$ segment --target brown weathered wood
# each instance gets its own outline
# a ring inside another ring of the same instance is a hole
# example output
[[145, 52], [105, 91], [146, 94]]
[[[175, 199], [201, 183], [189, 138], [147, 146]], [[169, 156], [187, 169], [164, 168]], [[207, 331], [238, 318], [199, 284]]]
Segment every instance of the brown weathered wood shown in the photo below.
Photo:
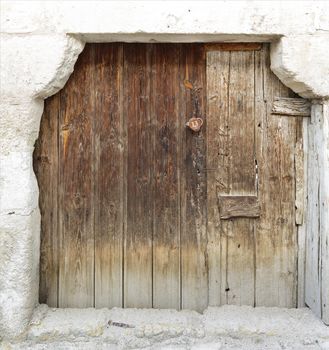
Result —
[[274, 97], [272, 108], [272, 113], [275, 114], [289, 116], [293, 116], [310, 117], [311, 113], [311, 104], [308, 100], [301, 98]]
[[242, 217], [249, 218], [256, 218], [260, 216], [260, 208], [258, 200], [256, 196], [222, 196], [222, 195], [218, 197], [218, 202], [220, 217], [222, 219], [226, 219]]
[[154, 121], [154, 178], [155, 182], [153, 195], [154, 207], [153, 221], [154, 225], [153, 242], [153, 308], [180, 308], [180, 230], [179, 205], [180, 201], [178, 169], [178, 128], [182, 127], [183, 121], [179, 109], [179, 88], [180, 84], [179, 75], [180, 45], [154, 45], [154, 50], [152, 66], [152, 86], [151, 90], [152, 104], [152, 114]]
[[262, 210], [260, 218], [255, 221], [256, 227], [255, 243], [256, 247], [256, 287], [255, 291], [256, 305], [261, 306], [271, 306], [296, 307], [297, 238], [295, 220], [295, 185], [294, 154], [296, 135], [296, 124], [299, 118], [290, 118], [284, 117], [270, 118], [274, 96], [293, 97], [294, 94], [279, 81], [270, 70], [270, 59], [269, 46], [265, 45], [263, 51], [256, 53], [256, 100], [256, 154], [259, 175], [258, 196]]
[[59, 252], [58, 247], [58, 185], [58, 122], [60, 106], [59, 103], [61, 95], [57, 94], [48, 99], [45, 107], [40, 127], [40, 136], [37, 142], [34, 154], [34, 168], [38, 181], [39, 188], [41, 189], [39, 196], [39, 204], [41, 215], [41, 227], [40, 256], [40, 270], [39, 303], [45, 303], [51, 307], [58, 307], [58, 257]]
[[205, 44], [205, 49], [208, 51], [256, 51], [261, 49], [262, 45], [262, 43], [207, 43], [209, 44]]
[[151, 45], [132, 45], [124, 44], [124, 90], [125, 112], [127, 123], [128, 142], [127, 167], [127, 230], [125, 236], [124, 279], [124, 307], [152, 307], [152, 248], [153, 226], [153, 147], [153, 130], [150, 110], [151, 106], [150, 100], [151, 88]]
[[[296, 97], [270, 72], [268, 44], [261, 50], [254, 46], [246, 50], [226, 44], [217, 50], [209, 50], [202, 44], [89, 44], [79, 58], [73, 74], [61, 93], [47, 100], [34, 161], [40, 187], [40, 204], [42, 219], [40, 285], [40, 301], [48, 302], [51, 306], [70, 307], [105, 306], [187, 308], [202, 311], [207, 305], [238, 304], [296, 307], [297, 267], [297, 245], [296, 222], [301, 223], [303, 162], [301, 150], [302, 138], [300, 124], [303, 118], [289, 118], [287, 114], [271, 117], [274, 97]], [[199, 131], [192, 131], [184, 125], [191, 118], [202, 118], [204, 123]], [[312, 260], [318, 256], [314, 250]]]
[[[205, 116], [206, 93], [205, 89], [206, 85], [205, 76], [205, 53], [203, 47], [199, 45], [185, 44], [182, 49], [181, 65], [182, 69], [180, 78], [182, 87], [185, 94], [181, 97], [185, 99], [186, 106], [185, 119], [180, 127], [185, 128], [185, 143], [183, 152], [184, 164], [183, 169], [184, 185], [181, 186], [183, 207], [181, 220], [185, 221], [181, 234], [181, 255], [182, 277], [182, 307], [202, 311], [208, 304], [208, 277], [207, 254], [207, 236], [206, 232], [207, 208], [206, 157], [206, 132], [207, 124]], [[205, 123], [199, 132], [194, 132], [185, 126], [186, 121], [192, 117], [202, 117]], [[184, 87], [184, 80], [190, 81], [193, 87], [192, 89]]]
[[[254, 118], [255, 114], [254, 107], [254, 51], [243, 52], [239, 51], [230, 53], [230, 69], [228, 99], [228, 110], [229, 118], [228, 122], [229, 162], [228, 174], [230, 195], [255, 195], [256, 176], [254, 152]], [[230, 304], [241, 304], [254, 305], [254, 219], [244, 218], [239, 218], [223, 224], [228, 232], [227, 238], [227, 284], [226, 288], [227, 302]]]
[[226, 303], [226, 247], [227, 249], [225, 227], [221, 225], [218, 208], [217, 192], [228, 193], [229, 185], [228, 175], [229, 159], [228, 126], [228, 99], [227, 101], [230, 66], [230, 52], [211, 51], [207, 53], [207, 123], [209, 126], [207, 129], [207, 213], [208, 217], [207, 226], [208, 245], [207, 250], [208, 254], [209, 282], [209, 305], [220, 305]]
[[60, 182], [59, 223], [60, 245], [59, 290], [59, 307], [89, 307], [94, 306], [94, 235], [93, 160], [94, 106], [93, 83], [93, 46], [87, 45], [86, 49], [80, 56], [75, 69], [60, 97], [61, 106], [59, 132], [60, 136]]
[[123, 259], [122, 249], [123, 245], [123, 219], [124, 213], [123, 202], [123, 183], [125, 179], [123, 175], [124, 149], [124, 127], [122, 105], [122, 73], [123, 57], [122, 44], [99, 44], [94, 46], [95, 54], [93, 63], [95, 67], [94, 80], [100, 83], [94, 84], [95, 100], [95, 111], [94, 116], [96, 125], [95, 132], [95, 156], [94, 160], [95, 174], [95, 202], [94, 206], [95, 216], [95, 307], [121, 307], [123, 287], [122, 283], [123, 269], [122, 263]]

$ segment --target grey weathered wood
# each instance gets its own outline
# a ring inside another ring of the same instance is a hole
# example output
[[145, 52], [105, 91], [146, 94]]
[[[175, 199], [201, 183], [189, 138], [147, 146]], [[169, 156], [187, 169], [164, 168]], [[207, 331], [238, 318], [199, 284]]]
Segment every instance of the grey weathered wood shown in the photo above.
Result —
[[320, 227], [321, 234], [322, 272], [322, 318], [325, 323], [329, 325], [329, 102], [323, 102], [321, 124], [319, 130], [322, 134], [321, 163], [321, 170], [320, 177], [321, 181], [320, 194], [320, 218], [321, 216]]
[[[310, 120], [304, 117], [302, 128], [302, 144], [303, 166], [303, 205], [303, 219], [302, 223], [298, 225], [297, 229], [298, 241], [298, 273], [297, 280], [298, 278], [297, 295], [297, 307], [305, 307], [305, 262], [306, 244], [307, 222], [305, 219], [305, 214], [307, 211], [307, 181], [308, 147], [308, 141], [307, 132], [309, 121]], [[296, 181], [296, 193], [298, 188], [297, 183], [297, 178]], [[297, 192], [296, 195], [297, 198]]]
[[321, 315], [321, 238], [319, 229], [320, 223], [320, 203], [319, 199], [320, 179], [320, 162], [319, 151], [322, 146], [322, 141], [319, 134], [319, 121], [322, 117], [322, 105], [312, 105], [312, 116], [308, 128], [308, 172], [307, 176], [308, 180], [308, 200], [307, 223], [306, 254], [305, 279], [305, 302], [319, 318]]
[[309, 101], [305, 99], [301, 98], [276, 97], [273, 102], [272, 107], [272, 113], [275, 114], [289, 116], [295, 116], [310, 117], [311, 113], [311, 105]]
[[251, 218], [256, 218], [260, 216], [260, 207], [259, 202], [256, 196], [221, 196], [221, 194], [218, 198], [218, 204], [220, 216], [221, 219], [227, 219], [240, 217]]
[[305, 187], [304, 178], [304, 164], [303, 141], [303, 135], [302, 124], [300, 130], [299, 128], [295, 148], [295, 165], [296, 187], [296, 197], [295, 201], [296, 213], [296, 225], [303, 225], [304, 207], [304, 185]]

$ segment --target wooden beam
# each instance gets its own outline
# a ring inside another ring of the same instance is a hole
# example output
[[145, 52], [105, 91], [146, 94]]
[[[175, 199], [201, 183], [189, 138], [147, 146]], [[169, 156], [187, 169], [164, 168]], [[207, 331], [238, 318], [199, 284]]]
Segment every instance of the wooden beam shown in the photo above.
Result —
[[273, 102], [272, 108], [272, 112], [273, 114], [290, 116], [295, 116], [310, 117], [311, 113], [311, 104], [308, 100], [301, 98], [290, 98], [276, 97]]
[[262, 43], [207, 43], [209, 44], [205, 44], [205, 47], [206, 51], [256, 51], [261, 50], [262, 46]]
[[233, 196], [229, 195], [225, 196], [220, 195], [218, 198], [218, 204], [220, 216], [220, 219], [228, 219], [236, 217], [243, 217], [256, 218], [260, 216], [260, 208], [258, 200], [256, 196]]

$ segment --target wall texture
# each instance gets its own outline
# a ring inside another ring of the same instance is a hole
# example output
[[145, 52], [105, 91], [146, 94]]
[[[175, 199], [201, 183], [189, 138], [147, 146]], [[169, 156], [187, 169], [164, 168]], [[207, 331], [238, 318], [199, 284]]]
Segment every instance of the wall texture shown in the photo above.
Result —
[[[329, 196], [325, 179], [329, 178], [328, 159], [329, 151], [326, 130], [328, 123], [328, 102], [324, 102], [329, 96], [329, 61], [326, 56], [329, 51], [329, 6], [324, 2], [289, 2], [249, 2], [245, 1], [227, 2], [162, 2], [78, 1], [30, 2], [2, 1], [1, 6], [1, 48], [0, 167], [0, 337], [13, 337], [22, 334], [28, 325], [38, 297], [38, 273], [40, 217], [38, 206], [38, 189], [32, 167], [33, 146], [38, 134], [40, 118], [43, 110], [43, 99], [53, 94], [62, 88], [73, 70], [74, 64], [85, 42], [106, 41], [174, 41], [178, 42], [201, 41], [271, 41], [271, 68], [285, 84], [303, 97], [319, 99], [314, 110], [320, 110], [321, 120], [309, 134], [310, 142], [314, 141], [315, 135], [325, 141], [319, 147], [321, 163], [317, 164], [322, 193], [319, 198], [323, 208], [328, 208]], [[323, 209], [316, 215], [321, 215], [321, 224], [314, 228], [322, 247], [321, 270], [328, 271], [329, 262], [328, 239], [328, 211]], [[329, 323], [328, 312], [323, 305], [329, 290], [322, 290], [326, 285], [319, 276], [318, 283], [322, 302], [318, 312]], [[309, 191], [317, 190], [318, 182], [309, 184]]]

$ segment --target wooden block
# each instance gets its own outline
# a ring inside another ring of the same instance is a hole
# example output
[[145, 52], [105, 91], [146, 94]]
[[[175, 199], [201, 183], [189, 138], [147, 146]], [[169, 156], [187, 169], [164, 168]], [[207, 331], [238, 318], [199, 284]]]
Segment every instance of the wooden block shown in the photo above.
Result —
[[260, 208], [258, 200], [256, 196], [218, 196], [218, 203], [220, 215], [220, 219], [228, 219], [236, 217], [243, 217], [256, 218], [260, 216]]
[[274, 114], [290, 116], [297, 116], [310, 117], [311, 113], [311, 105], [309, 101], [305, 99], [301, 98], [290, 98], [276, 97], [273, 102], [272, 109], [272, 113]]

